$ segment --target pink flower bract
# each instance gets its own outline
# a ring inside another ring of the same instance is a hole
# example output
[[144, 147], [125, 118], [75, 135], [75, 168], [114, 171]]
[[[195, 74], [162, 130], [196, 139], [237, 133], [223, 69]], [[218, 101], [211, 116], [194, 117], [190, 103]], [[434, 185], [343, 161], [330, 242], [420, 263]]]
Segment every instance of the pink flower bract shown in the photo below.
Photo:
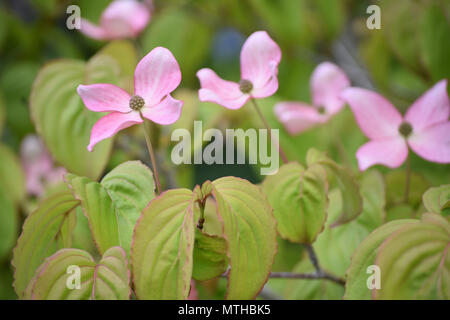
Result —
[[134, 38], [146, 27], [150, 19], [150, 10], [143, 4], [135, 0], [116, 0], [111, 3], [103, 12], [101, 16], [99, 25], [95, 25], [84, 19], [81, 20], [81, 32], [90, 37], [99, 40], [108, 40], [124, 38]]
[[343, 91], [342, 97], [350, 106], [354, 113], [357, 122], [362, 131], [371, 141], [363, 145], [356, 153], [360, 169], [365, 170], [372, 165], [381, 164], [391, 168], [399, 167], [406, 159], [408, 155], [408, 146], [421, 157], [429, 161], [441, 163], [450, 163], [450, 124], [449, 120], [450, 108], [449, 100], [446, 88], [448, 80], [441, 80], [413, 103], [403, 117], [391, 103], [379, 94], [365, 89], [357, 88], [349, 88]]
[[170, 93], [177, 88], [181, 81], [181, 74], [179, 66], [175, 58], [167, 48], [157, 47], [145, 56], [137, 65], [134, 77], [134, 95], [130, 96], [126, 91], [112, 84], [79, 85], [77, 90], [86, 107], [91, 111], [100, 112], [111, 112], [98, 120], [92, 129], [88, 150], [91, 151], [96, 143], [112, 136], [121, 130], [144, 121], [142, 117], [162, 125], [172, 124], [180, 118], [183, 102], [171, 97]]
[[288, 132], [293, 135], [298, 134], [309, 129], [313, 126], [327, 122], [332, 116], [341, 110], [345, 103], [340, 97], [341, 91], [350, 86], [350, 82], [347, 76], [339, 67], [332, 63], [328, 62], [323, 62], [316, 67], [310, 79], [310, 87], [313, 105], [300, 102], [281, 102], [275, 105], [274, 112], [278, 119], [285, 127]]
[[264, 98], [272, 95], [278, 90], [278, 81], [277, 77], [278, 69], [278, 65], [281, 59], [281, 51], [279, 47], [270, 37], [265, 31], [258, 31], [249, 36], [242, 48], [240, 56], [241, 66], [241, 79], [240, 83], [223, 80], [212, 70], [207, 68], [202, 69], [197, 72], [197, 76], [200, 80], [201, 88], [199, 91], [199, 97], [200, 101], [208, 101], [216, 103], [230, 109], [240, 109], [251, 98]]

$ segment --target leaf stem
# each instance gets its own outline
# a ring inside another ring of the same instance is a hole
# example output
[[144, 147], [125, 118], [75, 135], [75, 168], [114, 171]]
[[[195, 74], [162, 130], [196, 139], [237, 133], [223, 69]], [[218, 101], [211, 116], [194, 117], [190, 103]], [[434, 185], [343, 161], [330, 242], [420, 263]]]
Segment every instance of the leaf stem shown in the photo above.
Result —
[[161, 192], [161, 186], [159, 178], [159, 175], [156, 163], [156, 160], [153, 148], [151, 142], [150, 135], [151, 129], [150, 124], [148, 120], [144, 118], [144, 134], [150, 158], [152, 165], [155, 180], [157, 189], [158, 196]]
[[276, 143], [276, 147], [278, 148], [279, 154], [282, 159], [283, 163], [288, 163], [288, 160], [286, 155], [280, 144], [272, 140], [271, 128], [269, 124], [261, 111], [255, 99], [251, 97], [250, 101], [251, 101], [259, 116], [267, 130], [272, 141], [272, 142]]

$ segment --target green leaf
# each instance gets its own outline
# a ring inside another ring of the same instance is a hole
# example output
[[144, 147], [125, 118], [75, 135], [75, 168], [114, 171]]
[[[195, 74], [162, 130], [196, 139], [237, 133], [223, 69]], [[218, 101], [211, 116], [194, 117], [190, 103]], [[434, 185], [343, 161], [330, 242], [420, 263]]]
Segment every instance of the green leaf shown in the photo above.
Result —
[[432, 77], [433, 81], [438, 81], [449, 77], [450, 73], [450, 62], [447, 60], [450, 55], [450, 44], [448, 40], [448, 36], [450, 33], [450, 22], [448, 18], [445, 14], [444, 8], [440, 6], [436, 3], [432, 3], [424, 12], [421, 21], [420, 35], [421, 47], [425, 62]]
[[4, 102], [2, 97], [0, 93], [0, 133], [2, 133], [3, 132], [4, 124], [6, 117], [6, 111]]
[[221, 275], [225, 272], [228, 266], [227, 249], [227, 243], [225, 239], [221, 237], [208, 235], [202, 232], [197, 229], [195, 233], [195, 240], [193, 256], [193, 268], [192, 277], [197, 280], [202, 281], [211, 279]]
[[105, 252], [110, 246], [120, 245], [128, 254], [130, 250], [133, 232], [137, 221], [142, 211], [153, 198], [155, 187], [151, 170], [139, 161], [129, 161], [123, 163], [112, 170], [98, 183], [86, 178], [79, 177], [71, 174], [66, 175], [66, 179], [73, 191], [76, 197], [80, 199], [82, 208], [89, 220], [92, 233], [95, 241], [100, 252]]
[[[384, 183], [382, 175], [377, 170], [369, 170], [364, 172], [360, 180], [361, 192], [364, 201], [363, 212], [354, 220], [348, 223], [330, 228], [331, 223], [338, 217], [342, 209], [342, 193], [336, 188], [329, 193], [329, 202], [327, 223], [324, 231], [318, 237], [313, 246], [322, 268], [341, 278], [345, 278], [345, 272], [350, 264], [351, 257], [355, 250], [368, 235], [373, 230], [383, 224], [385, 202]], [[342, 299], [344, 292], [344, 288], [334, 282], [323, 280], [301, 281], [294, 283], [290, 280], [273, 279], [272, 283], [286, 299]], [[292, 271], [297, 272], [315, 272], [314, 268], [308, 257], [304, 254], [304, 257]]]
[[274, 214], [278, 224], [278, 231], [282, 237], [293, 242], [303, 243], [308, 244], [313, 243], [317, 236], [323, 229], [327, 215], [327, 207], [328, 203], [327, 198], [328, 189], [325, 174], [325, 170], [318, 166], [313, 166], [306, 171], [298, 163], [292, 162], [281, 167], [277, 174], [267, 177], [263, 184], [263, 189], [267, 195], [270, 203], [274, 209]]
[[386, 188], [383, 176], [379, 171], [373, 169], [364, 172], [360, 181], [360, 192], [363, 199], [363, 211], [357, 219], [358, 223], [366, 227], [371, 231], [383, 224], [385, 220], [386, 216], [385, 208], [386, 204]]
[[333, 222], [332, 226], [336, 226], [354, 220], [362, 211], [363, 207], [362, 198], [360, 194], [359, 186], [355, 178], [350, 170], [337, 164], [337, 163], [328, 158], [323, 153], [313, 148], [308, 151], [306, 160], [308, 167], [315, 164], [321, 165], [326, 169], [327, 175], [335, 178], [338, 186], [342, 193], [343, 201], [342, 214]]
[[228, 256], [231, 268], [228, 274], [228, 284], [227, 299], [252, 299], [258, 294], [267, 280], [273, 263], [277, 248], [276, 231], [276, 222], [272, 214], [272, 209], [264, 194], [258, 187], [245, 180], [233, 177], [225, 177], [214, 181], [211, 194], [216, 201], [218, 219], [223, 221], [224, 231], [224, 237], [227, 241]]
[[14, 246], [17, 235], [18, 227], [18, 218], [15, 210], [14, 205], [9, 196], [4, 190], [2, 186], [0, 185], [0, 245], [0, 261], [4, 261], [2, 259], [10, 253], [10, 249]]
[[195, 81], [195, 73], [204, 61], [205, 57], [208, 53], [212, 35], [212, 29], [202, 23], [194, 16], [189, 14], [188, 10], [169, 8], [159, 12], [153, 19], [150, 27], [141, 36], [144, 52], [148, 52], [159, 45], [167, 48], [172, 52], [179, 63], [183, 76], [183, 80], [192, 82]]
[[131, 41], [125, 40], [116, 40], [109, 43], [103, 48], [101, 49], [100, 54], [104, 55], [108, 55], [115, 59], [119, 65], [120, 71], [120, 79], [119, 86], [127, 90], [130, 94], [134, 93], [134, 73], [138, 60], [136, 50]]
[[102, 179], [101, 184], [107, 191], [111, 198], [116, 208], [121, 247], [127, 252], [130, 250], [133, 231], [137, 221], [142, 211], [155, 196], [155, 186], [152, 173], [150, 169], [139, 161], [128, 161], [118, 166], [111, 171]]
[[[347, 276], [345, 294], [344, 299], [371, 299], [371, 291], [367, 286], [367, 279], [371, 275], [367, 273], [367, 268], [372, 265], [375, 265], [375, 260], [381, 244], [391, 235], [402, 228], [411, 224], [415, 224], [419, 222], [418, 220], [395, 220], [381, 226], [374, 231], [363, 241], [352, 255], [350, 267], [346, 272]], [[382, 271], [381, 277], [383, 277], [383, 273]]]
[[416, 218], [416, 213], [414, 209], [411, 205], [407, 204], [399, 204], [391, 206], [387, 211], [386, 216], [386, 222], [387, 222], [399, 219], [411, 219]]
[[[128, 300], [131, 294], [130, 281], [130, 275], [125, 251], [119, 247], [113, 247], [107, 250], [98, 264], [94, 260], [87, 252], [77, 249], [62, 249], [47, 259], [37, 271], [27, 290], [28, 298], [40, 300]], [[80, 267], [80, 288], [69, 289], [68, 284], [74, 284], [72, 277], [69, 266]]]
[[189, 292], [193, 265], [194, 231], [194, 197], [192, 191], [185, 189], [174, 189], [165, 192], [151, 201], [143, 211], [134, 232], [134, 239], [131, 254], [135, 293], [139, 299], [187, 299]]
[[438, 187], [434, 187], [427, 190], [423, 195], [423, 202], [426, 209], [430, 212], [440, 214], [449, 215], [450, 213], [449, 207], [450, 195], [450, 184], [444, 185]]
[[[387, 203], [388, 207], [404, 203], [405, 188], [406, 182], [406, 170], [397, 170], [395, 171], [389, 171], [385, 176], [386, 189], [387, 199]], [[411, 173], [409, 182], [410, 186], [409, 192], [408, 203], [410, 205], [414, 208], [417, 208], [421, 203], [423, 194], [430, 186], [427, 180], [422, 175], [415, 173]]]
[[38, 208], [27, 217], [23, 226], [21, 235], [13, 252], [12, 264], [15, 268], [14, 279], [15, 277], [14, 286], [19, 297], [23, 297], [24, 292], [35, 271], [44, 260], [47, 257], [51, 255], [59, 249], [65, 247], [70, 247], [71, 242], [69, 228], [73, 224], [74, 210], [79, 204], [70, 192], [63, 192], [54, 195], [46, 199], [40, 203]]
[[448, 253], [450, 246], [450, 224], [444, 217], [433, 214], [425, 214], [420, 223], [409, 225], [388, 237], [379, 248], [375, 263], [379, 266], [381, 273], [381, 289], [377, 290], [373, 289], [372, 296], [377, 299], [450, 299], [450, 257]]
[[0, 143], [0, 184], [8, 197], [14, 204], [18, 204], [22, 200], [26, 193], [25, 186], [25, 179], [23, 171], [18, 158], [13, 152], [10, 148]]
[[120, 245], [118, 222], [118, 218], [116, 208], [107, 191], [100, 183], [91, 180], [85, 177], [81, 177], [71, 174], [67, 174], [65, 177], [76, 199], [80, 200], [81, 206], [85, 215], [88, 218], [92, 236], [99, 252], [102, 254], [111, 247]]
[[99, 177], [107, 163], [112, 145], [112, 138], [98, 143], [93, 152], [88, 152], [86, 148], [89, 143], [91, 129], [94, 124], [104, 113], [90, 112], [84, 105], [76, 90], [77, 86], [81, 84], [102, 83], [117, 83], [118, 66], [115, 60], [109, 56], [103, 55], [97, 55], [86, 63], [74, 60], [61, 60], [47, 64], [40, 71], [34, 83], [30, 98], [31, 114], [38, 132], [56, 161], [60, 163], [70, 172], [95, 179]]

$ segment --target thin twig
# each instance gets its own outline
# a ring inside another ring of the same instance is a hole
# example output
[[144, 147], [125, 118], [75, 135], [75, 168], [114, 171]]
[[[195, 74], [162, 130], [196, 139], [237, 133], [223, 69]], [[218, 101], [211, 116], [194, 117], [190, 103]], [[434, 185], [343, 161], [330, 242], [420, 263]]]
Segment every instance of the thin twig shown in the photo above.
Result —
[[[328, 280], [336, 283], [340, 285], [345, 285], [345, 280], [341, 278], [328, 273], [322, 270], [318, 273], [306, 273], [284, 272], [271, 272], [269, 276], [269, 278], [274, 278], [293, 279], [316, 280]], [[227, 276], [227, 272], [226, 272], [220, 276], [222, 277], [226, 277]]]
[[305, 247], [308, 253], [308, 255], [315, 269], [317, 274], [320, 274], [322, 271], [319, 265], [318, 259], [312, 246], [312, 245], [307, 244], [309, 245], [305, 245]]

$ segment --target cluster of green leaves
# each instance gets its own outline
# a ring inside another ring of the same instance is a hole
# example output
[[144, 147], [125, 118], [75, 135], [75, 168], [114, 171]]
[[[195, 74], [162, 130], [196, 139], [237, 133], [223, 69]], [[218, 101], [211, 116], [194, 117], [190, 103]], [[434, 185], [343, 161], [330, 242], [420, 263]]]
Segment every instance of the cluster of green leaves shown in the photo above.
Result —
[[[143, 164], [125, 160], [141, 158], [142, 145], [125, 142], [129, 149], [113, 148], [113, 139], [100, 143], [92, 154], [86, 151], [91, 126], [101, 115], [86, 110], [76, 93], [76, 85], [100, 82], [114, 83], [132, 92], [132, 76], [138, 57], [159, 44], [169, 48], [181, 64], [184, 88], [174, 94], [185, 103], [181, 119], [170, 128], [192, 128], [193, 120], [202, 120], [206, 128], [254, 127], [262, 125], [250, 108], [230, 111], [213, 104], [198, 102], [196, 71], [203, 66], [211, 66], [227, 79], [239, 80], [237, 51], [235, 61], [220, 61], [212, 54], [217, 34], [229, 26], [246, 35], [258, 29], [266, 29], [282, 48], [283, 56], [279, 74], [280, 88], [276, 95], [259, 103], [272, 128], [281, 127], [273, 113], [273, 104], [282, 100], [310, 101], [308, 83], [311, 72], [318, 61], [334, 58], [329, 54], [349, 15], [359, 11], [360, 17], [352, 18], [352, 30], [362, 38], [358, 49], [377, 87], [402, 110], [433, 83], [449, 76], [448, 18], [442, 1], [431, 2], [381, 1], [383, 29], [368, 31], [365, 27], [365, 6], [359, 2], [292, 0], [271, 1], [267, 0], [193, 1], [170, 0], [157, 2], [151, 22], [140, 38], [137, 52], [131, 43], [123, 41], [112, 42], [100, 50], [101, 44], [73, 32], [63, 31], [56, 22], [65, 15], [65, 8], [59, 0], [32, 0], [29, 5], [39, 14], [39, 20], [25, 23], [16, 15], [0, 6], [0, 49], [9, 48], [0, 52], [0, 129], [6, 142], [0, 145], [0, 297], [12, 297], [8, 290], [12, 281], [8, 260], [18, 235], [26, 201], [24, 174], [15, 153], [23, 136], [36, 129], [57, 162], [71, 172], [66, 178], [66, 187], [44, 199], [26, 219], [13, 255], [14, 285], [17, 295], [24, 299], [129, 299], [131, 287], [138, 298], [187, 298], [192, 279], [207, 282], [225, 273], [228, 277], [227, 298], [255, 298], [271, 271], [315, 272], [314, 266], [302, 252], [303, 243], [313, 247], [324, 270], [347, 280], [346, 288], [326, 280], [269, 280], [269, 286], [284, 297], [291, 299], [368, 298], [449, 298], [448, 223], [450, 191], [448, 167], [431, 164], [412, 155], [412, 166], [417, 173], [411, 176], [409, 201], [404, 201], [405, 170], [352, 174], [349, 168], [356, 168], [355, 151], [365, 141], [348, 108], [333, 118], [327, 126], [315, 128], [295, 138], [280, 128], [280, 142], [292, 162], [281, 167], [277, 175], [268, 177], [259, 188], [246, 181], [230, 177], [204, 183], [201, 188], [171, 190], [154, 199], [153, 175]], [[83, 16], [95, 22], [110, 0], [79, 0]], [[67, 266], [82, 265], [82, 290], [70, 291], [65, 287]], [[367, 290], [367, 265], [378, 264], [382, 269], [381, 290]], [[193, 165], [174, 168], [177, 186], [195, 185]], [[169, 134], [159, 134], [154, 144], [162, 149], [170, 148]], [[48, 63], [38, 72], [40, 63], [56, 57], [63, 59]], [[195, 226], [202, 215], [206, 218], [202, 231]], [[327, 151], [328, 157], [315, 150], [309, 150], [313, 146]], [[80, 60], [98, 51], [89, 61]], [[98, 182], [106, 167], [109, 173]], [[225, 175], [215, 169], [214, 176]], [[195, 145], [193, 154], [202, 146]]]
[[[15, 248], [12, 263], [15, 268], [14, 277], [14, 287], [20, 299], [129, 299], [131, 290], [131, 277], [136, 297], [142, 299], [187, 299], [192, 278], [206, 280], [219, 276], [229, 268], [227, 298], [232, 299], [248, 299], [256, 296], [268, 278], [276, 251], [276, 223], [270, 206], [261, 190], [247, 181], [232, 177], [222, 178], [196, 187], [193, 191], [186, 189], [172, 189], [155, 198], [153, 177], [150, 169], [137, 161], [123, 163], [111, 171], [99, 182], [72, 174], [66, 174], [66, 182], [70, 189], [51, 196], [40, 203], [38, 207], [25, 221], [22, 233]], [[73, 265], [81, 267], [81, 289], [73, 290], [67, 287], [68, 268]], [[89, 234], [95, 244], [95, 248], [77, 244], [76, 238], [84, 235], [78, 225], [83, 226], [84, 219], [88, 220]], [[205, 210], [209, 211], [203, 230], [196, 227], [198, 217], [205, 214]], [[76, 215], [80, 207], [84, 216]], [[103, 257], [96, 264], [94, 257]]]
[[[409, 212], [408, 216], [389, 216], [390, 209], [400, 206], [393, 200], [404, 197], [395, 194], [386, 183], [393, 182], [391, 173], [384, 176], [376, 170], [370, 170], [358, 177], [343, 168], [313, 149], [307, 153], [307, 168], [295, 162], [283, 165], [277, 174], [266, 178], [263, 187], [273, 208], [281, 238], [294, 242], [313, 246], [321, 268], [345, 280], [345, 288], [326, 280], [296, 282], [284, 279], [273, 279], [268, 284], [286, 299], [449, 299], [449, 287], [450, 258], [448, 254], [450, 235], [448, 213], [450, 185], [444, 185], [429, 189], [417, 198], [413, 193], [404, 205], [410, 208], [417, 207], [416, 201], [423, 202], [424, 208], [417, 213]], [[299, 249], [282, 240], [274, 267], [300, 273], [314, 273], [315, 269], [307, 255], [302, 255]], [[377, 265], [381, 271], [381, 289], [370, 289], [371, 265]], [[422, 184], [420, 179], [414, 178], [415, 191], [420, 190]], [[331, 181], [331, 188], [326, 187]]]

